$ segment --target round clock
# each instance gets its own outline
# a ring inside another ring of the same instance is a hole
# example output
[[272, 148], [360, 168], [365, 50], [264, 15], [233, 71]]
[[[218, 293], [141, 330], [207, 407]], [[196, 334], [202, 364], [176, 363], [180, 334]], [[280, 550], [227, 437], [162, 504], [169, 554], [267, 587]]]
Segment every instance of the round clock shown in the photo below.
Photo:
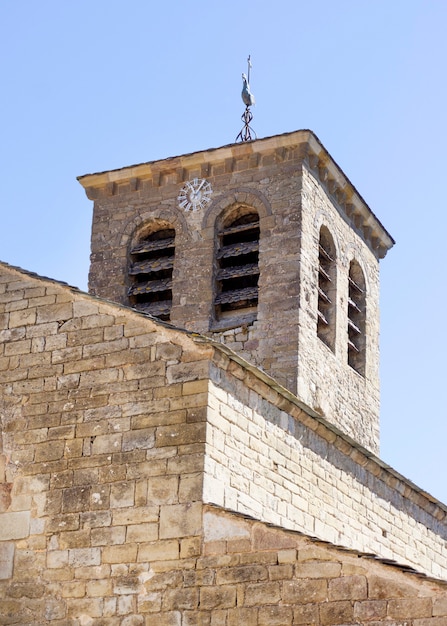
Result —
[[212, 191], [211, 184], [204, 179], [193, 178], [193, 180], [186, 182], [180, 191], [178, 198], [179, 207], [187, 211], [195, 211], [206, 206], [211, 200]]

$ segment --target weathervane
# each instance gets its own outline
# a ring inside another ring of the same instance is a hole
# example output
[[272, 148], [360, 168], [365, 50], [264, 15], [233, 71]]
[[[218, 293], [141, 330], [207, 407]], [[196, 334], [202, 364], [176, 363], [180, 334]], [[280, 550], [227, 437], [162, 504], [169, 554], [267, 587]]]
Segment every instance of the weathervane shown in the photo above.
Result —
[[248, 70], [247, 75], [242, 74], [243, 86], [241, 96], [243, 101], [246, 106], [245, 110], [241, 118], [244, 123], [244, 125], [240, 132], [237, 136], [235, 142], [242, 141], [240, 142], [250, 141], [257, 138], [256, 134], [250, 125], [253, 118], [250, 107], [255, 104], [255, 100], [254, 96], [251, 92], [249, 83], [250, 79], [251, 59], [250, 54], [247, 59], [248, 65]]

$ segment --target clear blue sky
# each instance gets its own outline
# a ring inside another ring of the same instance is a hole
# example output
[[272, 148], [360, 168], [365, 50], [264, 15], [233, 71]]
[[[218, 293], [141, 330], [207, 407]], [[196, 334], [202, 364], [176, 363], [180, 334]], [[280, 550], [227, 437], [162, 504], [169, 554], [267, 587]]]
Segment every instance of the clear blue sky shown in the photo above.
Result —
[[444, 182], [446, 177], [447, 109], [447, 2], [443, 0], [267, 0], [244, 2], [117, 0], [4, 0], [0, 3], [1, 101], [1, 200], [0, 259], [86, 289], [92, 204], [86, 198], [75, 176], [232, 143], [241, 127], [240, 77], [250, 53], [253, 61], [251, 85], [257, 100], [253, 124], [259, 138], [307, 127], [314, 131], [398, 243], [382, 263], [381, 336], [382, 410], [382, 459], [447, 504], [446, 443], [447, 439], [446, 370], [446, 215]]

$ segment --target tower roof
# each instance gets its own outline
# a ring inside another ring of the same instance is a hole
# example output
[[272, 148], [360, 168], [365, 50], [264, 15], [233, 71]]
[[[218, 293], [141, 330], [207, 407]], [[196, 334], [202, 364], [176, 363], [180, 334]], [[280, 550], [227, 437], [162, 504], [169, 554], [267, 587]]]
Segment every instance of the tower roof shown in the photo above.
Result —
[[363, 235], [378, 258], [383, 258], [395, 242], [394, 240], [340, 167], [332, 157], [318, 138], [311, 130], [299, 130], [248, 142], [231, 144], [224, 146], [124, 167], [106, 171], [79, 176], [78, 180], [85, 189], [88, 197], [94, 199], [119, 193], [119, 187], [125, 185], [136, 190], [143, 181], [151, 180], [154, 186], [162, 185], [161, 174], [169, 171], [175, 173], [179, 182], [185, 179], [186, 172], [198, 167], [203, 175], [207, 175], [212, 165], [230, 159], [251, 158], [255, 167], [260, 161], [261, 157], [268, 155], [278, 161], [299, 157], [315, 172], [331, 196], [335, 198], [337, 206], [344, 219]]

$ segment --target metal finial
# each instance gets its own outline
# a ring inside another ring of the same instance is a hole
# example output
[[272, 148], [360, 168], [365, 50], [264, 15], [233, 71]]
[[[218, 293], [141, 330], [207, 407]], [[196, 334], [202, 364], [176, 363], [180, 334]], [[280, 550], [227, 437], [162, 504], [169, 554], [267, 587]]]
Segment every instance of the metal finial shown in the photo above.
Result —
[[248, 66], [247, 75], [242, 74], [243, 86], [241, 96], [243, 101], [246, 106], [245, 110], [241, 118], [244, 123], [244, 125], [240, 132], [237, 136], [235, 142], [242, 141], [240, 142], [249, 141], [257, 138], [256, 134], [250, 125], [253, 118], [250, 107], [255, 104], [255, 100], [254, 96], [251, 92], [249, 83], [250, 77], [250, 70], [252, 66], [251, 61], [251, 56], [249, 55], [247, 60]]

